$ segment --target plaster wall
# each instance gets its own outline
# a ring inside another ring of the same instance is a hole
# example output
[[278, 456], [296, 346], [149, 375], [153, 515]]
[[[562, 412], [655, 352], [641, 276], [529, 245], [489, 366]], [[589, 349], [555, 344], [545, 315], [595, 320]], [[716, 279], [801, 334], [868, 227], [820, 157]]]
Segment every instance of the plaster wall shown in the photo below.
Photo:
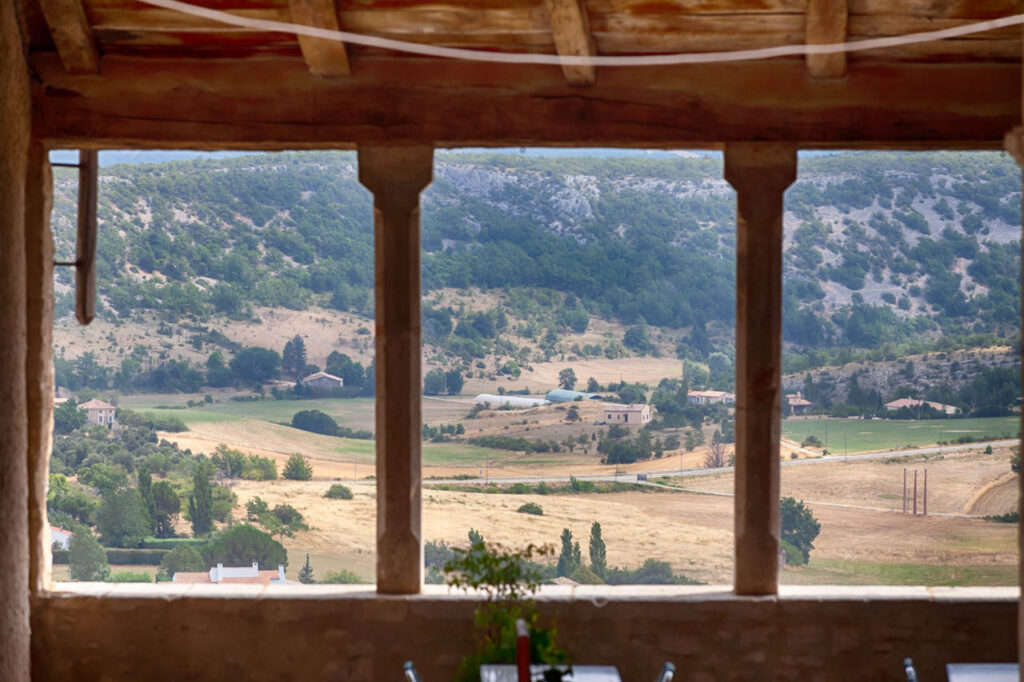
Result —
[[[146, 586], [98, 587], [94, 594], [55, 593], [36, 598], [33, 611], [33, 677], [37, 680], [103, 680], [109, 682], [146, 679], [219, 680], [399, 680], [403, 661], [413, 660], [427, 682], [451, 679], [462, 655], [472, 649], [472, 598], [431, 595], [380, 597], [371, 592], [341, 592], [328, 586], [266, 588], [260, 593], [233, 593], [233, 598], [194, 589], [158, 597]], [[795, 590], [779, 598], [737, 597], [726, 591], [698, 588], [691, 592], [637, 589], [613, 600], [586, 597], [587, 590], [546, 594], [539, 601], [542, 612], [555, 618], [560, 642], [577, 662], [615, 664], [626, 681], [652, 680], [666, 659], [677, 664], [679, 680], [904, 680], [901, 659], [913, 656], [922, 679], [944, 679], [946, 661], [1016, 661], [1016, 590], [835, 589]]]
[[0, 647], [0, 680], [27, 680], [29, 672], [29, 560], [27, 438], [28, 426], [25, 374], [26, 357], [25, 194], [31, 123], [30, 90], [21, 36], [13, 2], [0, 2], [0, 335], [0, 485]]

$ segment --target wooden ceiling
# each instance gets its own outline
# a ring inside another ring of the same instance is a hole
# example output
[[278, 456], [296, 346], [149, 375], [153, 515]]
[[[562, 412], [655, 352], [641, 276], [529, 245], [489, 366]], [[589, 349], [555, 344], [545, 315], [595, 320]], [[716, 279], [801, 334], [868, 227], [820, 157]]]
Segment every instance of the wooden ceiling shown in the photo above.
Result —
[[[862, 53], [727, 64], [645, 68], [496, 65], [425, 58], [279, 33], [234, 27], [129, 0], [18, 0], [30, 63], [37, 79], [36, 132], [54, 146], [340, 147], [366, 142], [431, 142], [439, 145], [588, 144], [713, 147], [732, 140], [786, 140], [812, 147], [994, 147], [1020, 119], [1021, 28], [1008, 28], [959, 39]], [[715, 51], [832, 42], [934, 30], [1022, 12], [1021, 0], [445, 0], [190, 0], [195, 4], [246, 17], [307, 24], [408, 41], [489, 51], [584, 55], [623, 55]]]

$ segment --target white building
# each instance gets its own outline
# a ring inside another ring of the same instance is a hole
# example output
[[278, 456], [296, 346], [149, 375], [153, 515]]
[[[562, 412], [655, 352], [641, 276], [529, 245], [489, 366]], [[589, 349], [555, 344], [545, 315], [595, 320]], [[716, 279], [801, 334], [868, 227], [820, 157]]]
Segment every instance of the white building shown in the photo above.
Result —
[[73, 536], [73, 532], [54, 526], [50, 526], [51, 534], [51, 543], [54, 548], [64, 550], [69, 549], [71, 537]]
[[279, 565], [277, 570], [259, 570], [258, 563], [254, 562], [251, 566], [241, 567], [227, 567], [219, 563], [208, 572], [178, 572], [173, 575], [171, 582], [197, 584], [260, 584], [269, 585], [286, 583], [285, 570], [283, 565]]
[[688, 401], [691, 404], [703, 405], [708, 404], [722, 404], [731, 405], [735, 403], [735, 395], [731, 392], [712, 390], [704, 391], [689, 391], [687, 395]]
[[643, 425], [651, 422], [652, 414], [650, 405], [644, 404], [631, 404], [627, 405], [609, 404], [604, 407], [603, 412], [603, 419], [604, 423], [613, 424], [636, 425]]

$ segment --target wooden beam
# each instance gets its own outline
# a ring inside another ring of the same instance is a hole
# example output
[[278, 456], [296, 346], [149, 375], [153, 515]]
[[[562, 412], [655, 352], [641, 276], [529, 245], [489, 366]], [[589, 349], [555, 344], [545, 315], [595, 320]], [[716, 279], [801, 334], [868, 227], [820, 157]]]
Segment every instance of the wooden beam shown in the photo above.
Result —
[[[808, 0], [806, 19], [806, 41], [808, 45], [825, 45], [845, 42], [847, 38], [848, 5], [846, 0]], [[846, 53], [811, 55], [806, 56], [808, 73], [813, 78], [841, 78], [845, 76], [847, 67]]]
[[[591, 33], [585, 0], [545, 0], [549, 15], [552, 33], [556, 50], [560, 56], [596, 56], [597, 52], [594, 39]], [[596, 78], [595, 66], [562, 64], [561, 68], [569, 84], [579, 86], [594, 85]]]
[[73, 74], [93, 74], [99, 72], [99, 56], [92, 30], [87, 19], [81, 0], [39, 0], [39, 2], [62, 63], [67, 72]]
[[432, 179], [433, 149], [429, 147], [392, 147], [371, 145], [358, 147], [359, 181], [373, 193], [375, 222], [376, 434], [377, 526], [377, 591], [386, 594], [416, 594], [422, 586], [423, 557], [421, 519], [422, 515], [421, 400], [420, 222], [419, 195]]
[[98, 168], [98, 152], [94, 150], [81, 150], [79, 161], [78, 205], [77, 228], [77, 246], [75, 272], [75, 304], [76, 318], [81, 325], [89, 325], [95, 317], [96, 303], [96, 260], [97, 238]]
[[725, 146], [725, 178], [737, 192], [736, 393], [735, 532], [735, 590], [738, 595], [775, 595], [779, 562], [780, 510], [780, 469], [779, 450], [781, 397], [783, 197], [785, 189], [796, 179], [797, 156], [795, 146], [780, 144], [732, 144]]
[[55, 147], [133, 147], [285, 149], [347, 147], [367, 143], [427, 143], [439, 146], [520, 145], [711, 147], [734, 141], [792, 142], [808, 148], [923, 148], [999, 149], [1005, 132], [1020, 120], [1021, 66], [1008, 64], [861, 64], [844, 79], [817, 81], [808, 79], [804, 59], [643, 69], [607, 69], [592, 88], [569, 87], [561, 73], [549, 67], [500, 65], [367, 56], [350, 79], [325, 79], [312, 76], [300, 58], [269, 58], [232, 61], [105, 57], [103, 79], [68, 75], [52, 53], [33, 55], [32, 66], [42, 83], [34, 99], [35, 135]]
[[[345, 43], [297, 35], [298, 40], [303, 57], [308, 65], [311, 73], [316, 76], [330, 77], [347, 76], [351, 73]], [[295, 23], [331, 30], [339, 30], [340, 28], [334, 0], [289, 0], [291, 20]]]

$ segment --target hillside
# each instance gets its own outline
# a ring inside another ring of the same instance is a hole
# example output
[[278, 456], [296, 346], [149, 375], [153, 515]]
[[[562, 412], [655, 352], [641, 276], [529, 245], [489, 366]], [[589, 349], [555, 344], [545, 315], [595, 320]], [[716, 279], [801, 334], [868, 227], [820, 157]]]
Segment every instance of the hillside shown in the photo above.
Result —
[[[717, 158], [542, 158], [507, 155], [441, 153], [423, 202], [424, 335], [428, 362], [441, 365], [487, 362], [488, 373], [551, 360], [655, 354], [704, 361], [716, 350], [731, 356], [734, 278], [734, 201]], [[217, 349], [228, 357], [247, 345], [281, 346], [291, 323], [309, 340], [318, 328], [331, 331], [311, 342], [310, 362], [322, 365], [333, 349], [368, 365], [372, 345], [358, 330], [372, 330], [372, 221], [370, 196], [358, 183], [353, 153], [288, 153], [108, 167], [101, 174], [99, 261], [100, 314], [107, 341], [84, 341], [71, 319], [71, 271], [57, 272], [58, 356], [74, 358], [89, 350], [101, 365], [117, 368], [130, 353], [144, 365], [175, 359], [202, 362]], [[1016, 340], [1019, 316], [1019, 171], [1005, 155], [981, 153], [902, 154], [852, 153], [803, 158], [798, 181], [787, 193], [785, 272], [785, 337], [790, 370], [836, 363], [836, 348], [904, 354], [945, 335], [951, 348]], [[58, 169], [53, 224], [60, 256], [69, 256], [73, 247], [74, 181]], [[266, 333], [276, 320], [284, 331]]]

